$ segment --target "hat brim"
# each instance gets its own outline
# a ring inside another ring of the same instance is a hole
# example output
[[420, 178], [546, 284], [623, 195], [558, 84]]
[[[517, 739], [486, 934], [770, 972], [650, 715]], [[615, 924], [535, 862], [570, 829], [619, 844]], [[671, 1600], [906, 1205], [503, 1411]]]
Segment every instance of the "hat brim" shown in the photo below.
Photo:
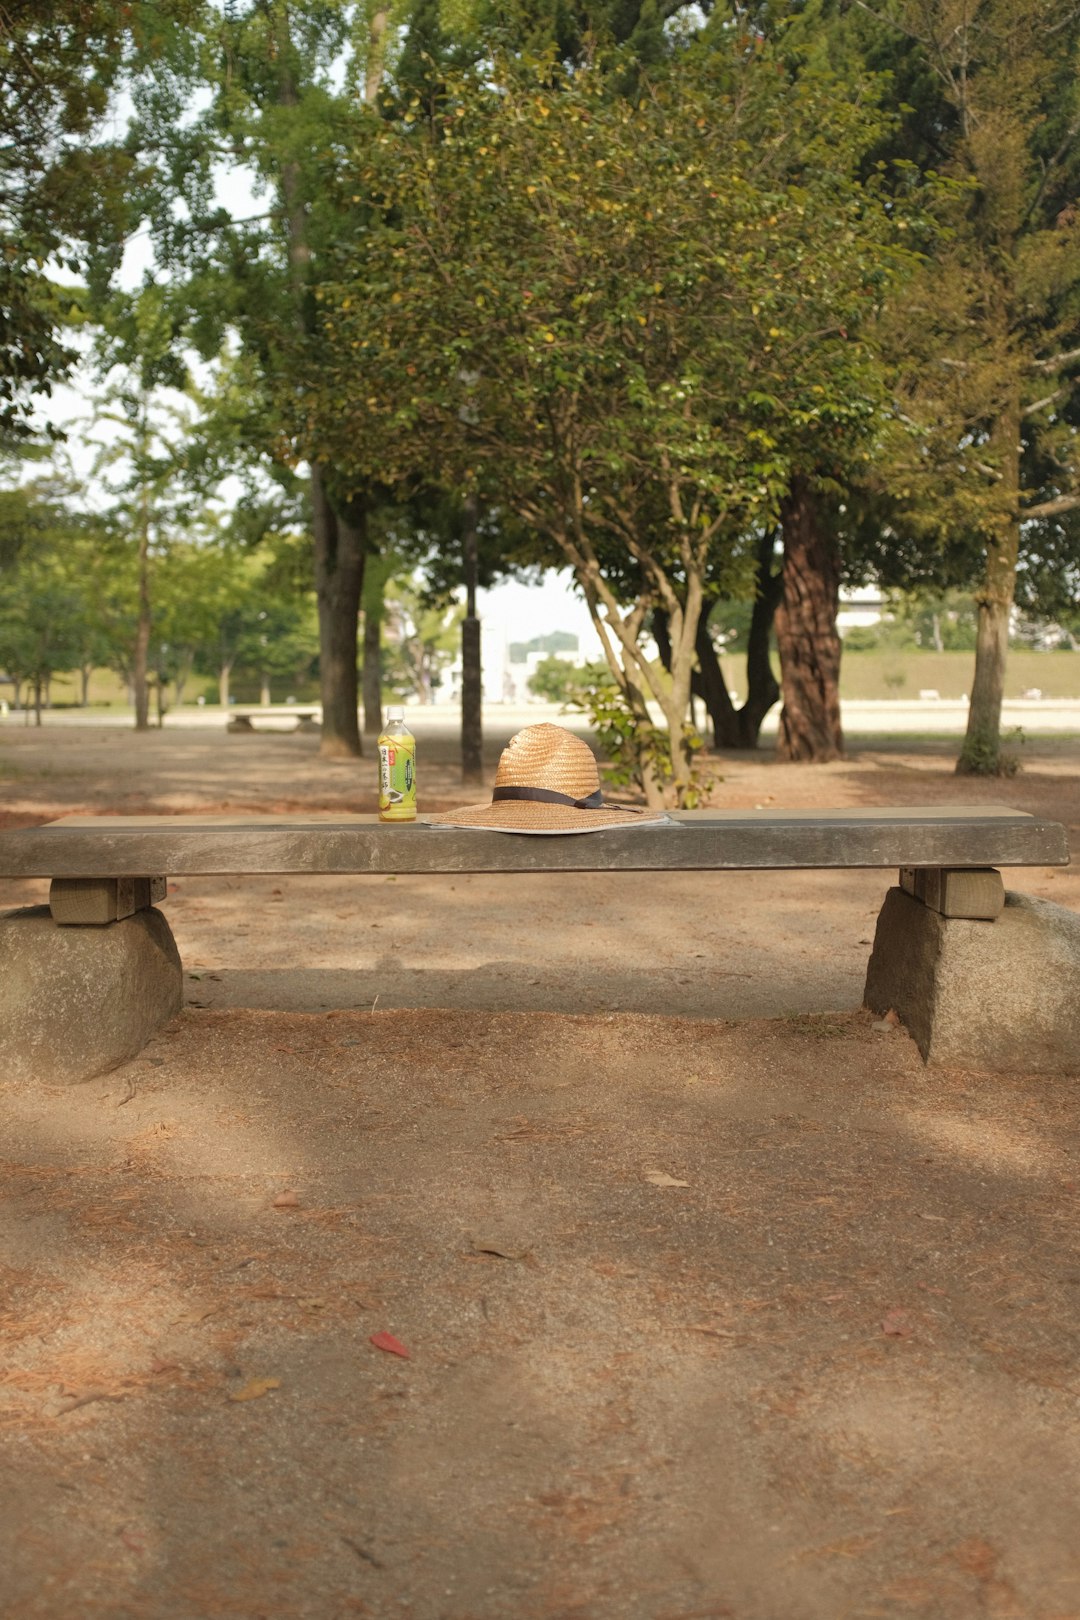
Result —
[[422, 817], [428, 825], [465, 827], [499, 832], [550, 835], [589, 833], [616, 827], [631, 827], [661, 823], [670, 820], [664, 812], [624, 810], [608, 805], [588, 810], [578, 810], [570, 806], [518, 800], [508, 800], [463, 808]]

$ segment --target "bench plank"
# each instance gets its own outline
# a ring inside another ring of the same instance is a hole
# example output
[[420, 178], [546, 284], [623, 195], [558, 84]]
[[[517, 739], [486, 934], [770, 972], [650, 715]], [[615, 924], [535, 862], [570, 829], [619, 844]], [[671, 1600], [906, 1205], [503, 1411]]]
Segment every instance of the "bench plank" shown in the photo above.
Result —
[[549, 837], [519, 836], [417, 823], [384, 825], [373, 815], [171, 816], [71, 817], [42, 826], [0, 833], [0, 877], [98, 877], [266, 874], [405, 874], [582, 871], [1057, 866], [1070, 862], [1065, 830], [1059, 824], [999, 806], [933, 807], [822, 810], [752, 810], [673, 812], [668, 823], [621, 827], [581, 836]]

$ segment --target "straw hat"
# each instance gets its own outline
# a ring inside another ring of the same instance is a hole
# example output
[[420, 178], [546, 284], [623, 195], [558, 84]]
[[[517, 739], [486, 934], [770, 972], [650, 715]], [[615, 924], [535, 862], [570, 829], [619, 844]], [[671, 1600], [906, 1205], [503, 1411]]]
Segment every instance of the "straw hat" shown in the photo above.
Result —
[[596, 762], [589, 745], [564, 728], [546, 722], [524, 728], [511, 739], [500, 758], [491, 802], [426, 817], [429, 823], [533, 834], [560, 834], [599, 831], [604, 828], [665, 820], [663, 813], [629, 810], [603, 802]]

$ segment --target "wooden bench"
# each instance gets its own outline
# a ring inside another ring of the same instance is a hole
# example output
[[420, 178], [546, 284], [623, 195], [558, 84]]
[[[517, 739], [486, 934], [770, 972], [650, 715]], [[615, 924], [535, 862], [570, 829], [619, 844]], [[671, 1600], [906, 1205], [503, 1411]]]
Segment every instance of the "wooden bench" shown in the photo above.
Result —
[[[351, 875], [582, 872], [868, 869], [899, 870], [901, 931], [930, 926], [922, 918], [984, 924], [1001, 918], [1007, 900], [999, 868], [1062, 866], [1070, 861], [1065, 831], [1061, 825], [1000, 806], [678, 812], [665, 823], [613, 828], [583, 836], [534, 837], [424, 824], [382, 825], [375, 816], [345, 815], [69, 817], [43, 826], [0, 834], [0, 877], [51, 878], [49, 923], [55, 936], [151, 914], [169, 931], [153, 908], [165, 895], [167, 877], [314, 874]], [[894, 948], [882, 941], [879, 921], [880, 971], [868, 977], [868, 1001], [885, 999], [905, 1016], [903, 974], [908, 941]]]
[[294, 718], [298, 723], [291, 729], [297, 731], [318, 731], [321, 712], [319, 705], [306, 705], [286, 704], [282, 705], [259, 705], [233, 706], [228, 711], [227, 730], [232, 733], [247, 732], [264, 729], [286, 729], [281, 727], [267, 728], [255, 725], [255, 720]]

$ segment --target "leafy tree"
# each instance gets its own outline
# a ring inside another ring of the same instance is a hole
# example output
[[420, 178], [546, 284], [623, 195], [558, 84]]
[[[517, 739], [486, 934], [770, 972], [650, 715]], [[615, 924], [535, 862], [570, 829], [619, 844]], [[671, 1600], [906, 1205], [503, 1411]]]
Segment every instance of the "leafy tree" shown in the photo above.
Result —
[[582, 681], [608, 675], [607, 666], [599, 664], [576, 665], [567, 659], [552, 654], [538, 662], [528, 682], [528, 690], [535, 696], [552, 703], [567, 703], [573, 688], [580, 687]]
[[90, 552], [84, 527], [55, 501], [55, 490], [29, 488], [21, 493], [34, 516], [37, 543], [26, 547], [15, 564], [0, 574], [0, 665], [18, 686], [25, 682], [32, 688], [36, 723], [40, 726], [43, 700], [47, 702], [53, 675], [83, 665], [88, 645], [94, 645], [94, 593], [87, 567]]
[[72, 297], [55, 279], [58, 273], [94, 275], [107, 260], [118, 260], [128, 219], [128, 198], [138, 171], [131, 151], [108, 134], [104, 120], [114, 88], [137, 63], [156, 56], [183, 28], [192, 7], [187, 0], [143, 0], [119, 6], [112, 0], [6, 0], [0, 12], [0, 433], [27, 435], [36, 399], [50, 394], [53, 384], [68, 373], [77, 356], [64, 334]]
[[[326, 181], [336, 155], [363, 122], [358, 86], [375, 93], [387, 45], [388, 9], [355, 7], [346, 0], [238, 0], [222, 12], [206, 1], [184, 40], [135, 85], [134, 144], [160, 152], [155, 174], [143, 190], [142, 205], [151, 225], [159, 262], [169, 270], [178, 338], [215, 355], [230, 332], [239, 340], [247, 400], [243, 430], [246, 452], [297, 469], [306, 453], [319, 631], [324, 754], [356, 755], [361, 751], [358, 721], [357, 632], [372, 488], [343, 478], [317, 445], [298, 446], [299, 427], [309, 412], [298, 382], [319, 376], [322, 366], [320, 337], [315, 316], [327, 249], [337, 235], [337, 216]], [[267, 198], [267, 207], [237, 220], [215, 201], [215, 172], [222, 162], [247, 175]]]
[[118, 545], [130, 551], [133, 563], [134, 600], [130, 604], [131, 638], [122, 662], [130, 669], [137, 731], [149, 727], [149, 656], [153, 626], [153, 584], [177, 532], [192, 522], [198, 509], [191, 454], [193, 407], [184, 396], [190, 378], [172, 349], [168, 310], [162, 292], [151, 285], [134, 297], [116, 296], [108, 308], [108, 323], [99, 333], [100, 365], [107, 383], [96, 410], [95, 424], [105, 427], [108, 437], [100, 442], [97, 471], [114, 475], [103, 484], [112, 499], [108, 518]]
[[959, 771], [996, 770], [1009, 624], [1016, 593], [1036, 590], [1080, 560], [1080, 217], [1075, 206], [1080, 173], [1080, 7], [1062, 0], [982, 0], [960, 8], [950, 0], [856, 0], [856, 5], [812, 5], [809, 26], [893, 72], [903, 117], [896, 140], [914, 161], [953, 182], [942, 194], [941, 234], [924, 271], [889, 308], [879, 334], [894, 377], [897, 430], [880, 464], [893, 557], [883, 559], [885, 581], [904, 585], [935, 576], [939, 585], [974, 583], [978, 609], [975, 672]]
[[[850, 162], [872, 133], [873, 116], [816, 74], [791, 83], [767, 55], [734, 45], [689, 54], [635, 101], [612, 99], [604, 69], [588, 66], [566, 77], [552, 61], [495, 64], [455, 81], [429, 121], [418, 102], [408, 120], [356, 151], [341, 183], [380, 206], [357, 214], [336, 250], [337, 278], [322, 289], [323, 332], [336, 361], [320, 381], [336, 408], [312, 421], [312, 435], [343, 468], [405, 484], [434, 461], [452, 481], [510, 509], [534, 534], [533, 561], [570, 563], [587, 600], [613, 677], [638, 724], [648, 727], [647, 697], [665, 713], [676, 797], [686, 790], [693, 748], [683, 729], [707, 580], [745, 589], [755, 567], [755, 532], [776, 514], [795, 465], [859, 442], [874, 411], [867, 356], [854, 332], [896, 264], [874, 199], [851, 185]], [[670, 680], [658, 678], [639, 642], [655, 606], [666, 612], [672, 649]]]

